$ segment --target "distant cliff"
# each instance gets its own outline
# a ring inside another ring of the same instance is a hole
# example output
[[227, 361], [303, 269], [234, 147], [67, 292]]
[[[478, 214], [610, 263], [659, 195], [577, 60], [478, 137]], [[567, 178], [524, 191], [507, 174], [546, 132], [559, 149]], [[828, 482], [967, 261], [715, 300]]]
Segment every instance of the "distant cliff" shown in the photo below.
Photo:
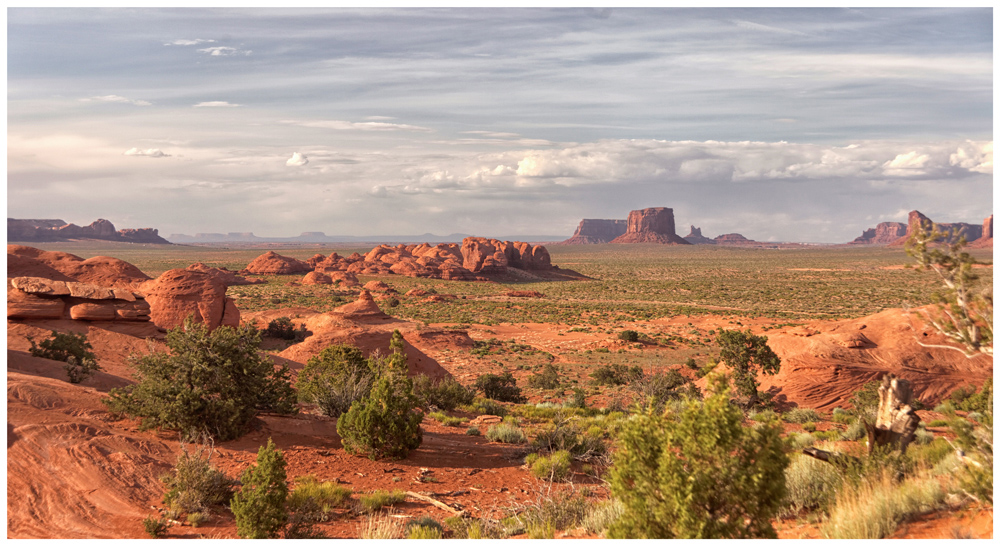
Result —
[[582, 219], [576, 231], [572, 237], [559, 244], [594, 244], [607, 243], [616, 238], [624, 234], [627, 230], [628, 222], [626, 220], [592, 219]]
[[172, 244], [158, 235], [158, 230], [151, 228], [128, 229], [116, 230], [114, 225], [110, 221], [103, 219], [99, 219], [89, 225], [83, 227], [58, 219], [21, 219], [7, 218], [7, 242], [48, 242], [72, 239], [91, 239], [152, 244]]

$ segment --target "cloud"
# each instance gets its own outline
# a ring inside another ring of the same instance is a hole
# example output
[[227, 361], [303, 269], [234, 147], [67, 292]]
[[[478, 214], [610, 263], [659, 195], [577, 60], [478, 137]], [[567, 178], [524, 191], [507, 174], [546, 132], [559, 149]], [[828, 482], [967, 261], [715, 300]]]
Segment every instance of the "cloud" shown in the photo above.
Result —
[[171, 42], [164, 43], [165, 46], [185, 46], [198, 45], [204, 43], [213, 43], [216, 41], [212, 39], [196, 39], [192, 40], [184, 39], [178, 39]]
[[240, 107], [243, 105], [234, 103], [230, 103], [226, 101], [208, 101], [206, 102], [201, 102], [194, 105], [192, 107], [199, 108], [205, 107], [210, 108], [219, 108]]
[[786, 29], [742, 20], [734, 20], [733, 23], [737, 26], [744, 29], [765, 32], [769, 33], [802, 36], [807, 36], [807, 34], [799, 31]]
[[993, 170], [993, 142], [981, 143], [970, 142], [959, 145], [957, 150], [949, 156], [949, 164], [974, 172], [986, 174], [992, 174]]
[[133, 147], [122, 154], [128, 156], [138, 156], [155, 158], [170, 157], [170, 155], [163, 152], [159, 149], [141, 149]]
[[899, 154], [893, 159], [883, 164], [883, 173], [890, 176], [898, 176], [921, 175], [927, 173], [924, 169], [932, 159], [928, 154], [923, 154], [913, 151], [903, 154]]
[[294, 152], [291, 157], [286, 161], [286, 165], [296, 167], [303, 166], [309, 163], [309, 161], [307, 157], [299, 152]]
[[225, 46], [216, 46], [214, 47], [204, 48], [196, 50], [199, 52], [205, 53], [211, 56], [236, 56], [240, 55], [247, 56], [251, 55], [252, 50], [241, 50], [236, 48]]
[[386, 121], [396, 119], [395, 117], [387, 116], [379, 116], [375, 115], [377, 116], [367, 116], [363, 119], [374, 121]]
[[338, 130], [382, 131], [400, 131], [423, 132], [432, 132], [429, 128], [411, 125], [380, 122], [355, 122], [336, 120], [319, 120], [315, 121], [283, 121], [280, 123], [305, 127]]
[[104, 96], [96, 96], [87, 98], [79, 99], [82, 102], [98, 102], [117, 103], [130, 104], [138, 106], [150, 106], [152, 103], [142, 100], [131, 99], [117, 95], [106, 95]]

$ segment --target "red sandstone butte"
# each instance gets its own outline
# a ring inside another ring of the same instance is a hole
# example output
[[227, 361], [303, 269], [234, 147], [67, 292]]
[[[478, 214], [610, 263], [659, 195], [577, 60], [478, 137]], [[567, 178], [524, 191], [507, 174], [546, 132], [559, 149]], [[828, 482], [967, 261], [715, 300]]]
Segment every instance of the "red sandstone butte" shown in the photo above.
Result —
[[692, 244], [675, 234], [675, 228], [673, 210], [664, 206], [631, 211], [628, 218], [628, 224], [626, 233], [614, 239], [610, 243], [647, 243], [687, 245]]

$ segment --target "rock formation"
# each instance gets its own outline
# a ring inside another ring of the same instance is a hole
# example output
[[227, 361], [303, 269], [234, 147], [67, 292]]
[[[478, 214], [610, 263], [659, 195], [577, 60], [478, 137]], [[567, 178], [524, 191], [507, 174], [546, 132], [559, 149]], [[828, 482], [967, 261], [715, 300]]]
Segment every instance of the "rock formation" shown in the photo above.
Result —
[[258, 278], [248, 279], [241, 276], [236, 273], [225, 268], [216, 268], [210, 267], [202, 263], [198, 262], [187, 267], [187, 270], [204, 272], [216, 277], [223, 281], [228, 286], [264, 284], [267, 282]]
[[195, 321], [205, 323], [211, 330], [221, 325], [238, 326], [240, 317], [239, 311], [231, 298], [226, 297], [227, 286], [221, 278], [210, 273], [185, 269], [173, 269], [165, 272], [155, 280], [148, 281], [140, 287], [150, 305], [152, 321], [159, 327], [169, 329], [183, 324], [185, 318], [191, 315]]
[[746, 245], [756, 245], [761, 243], [749, 239], [738, 233], [730, 233], [717, 236], [714, 240], [717, 245], [731, 245], [735, 246]]
[[[954, 237], [964, 236], [967, 241], [974, 241], [981, 238], [983, 234], [983, 225], [965, 223], [960, 221], [959, 223], [940, 223], [936, 224], [937, 228], [942, 231], [947, 231], [952, 233]], [[890, 246], [904, 246], [911, 235], [921, 223], [933, 222], [917, 210], [912, 210], [908, 216], [907, 228], [905, 234], [891, 243]]]
[[266, 274], [270, 275], [285, 274], [304, 273], [313, 269], [308, 263], [297, 259], [280, 255], [272, 251], [269, 251], [251, 261], [241, 274]]
[[611, 243], [646, 243], [669, 244], [680, 244], [687, 245], [691, 243], [676, 235], [674, 221], [673, 210], [664, 206], [631, 211], [629, 215], [626, 233], [612, 240]]
[[243, 272], [261, 274], [283, 274], [308, 271], [329, 275], [335, 283], [340, 278], [342, 286], [357, 286], [357, 275], [400, 275], [418, 278], [432, 278], [448, 280], [487, 280], [481, 275], [500, 275], [508, 273], [508, 268], [551, 276], [580, 277], [572, 271], [560, 271], [552, 265], [550, 256], [545, 246], [475, 237], [466, 237], [462, 244], [444, 243], [433, 246], [427, 243], [406, 245], [378, 245], [362, 257], [358, 252], [344, 258], [335, 252], [329, 256], [315, 255], [305, 262], [269, 252], [255, 259]]
[[991, 215], [983, 221], [981, 237], [969, 244], [969, 247], [974, 248], [992, 248], [993, 244], [993, 215]]
[[150, 320], [150, 306], [144, 299], [142, 294], [126, 289], [112, 289], [86, 283], [54, 280], [38, 277], [15, 277], [8, 280], [7, 308], [8, 319], [21, 320], [63, 319], [93, 321], [124, 321], [145, 322]]
[[92, 239], [138, 243], [161, 244], [172, 244], [158, 235], [158, 230], [151, 228], [129, 229], [116, 230], [114, 225], [109, 220], [99, 219], [87, 226], [82, 227], [56, 219], [45, 219], [41, 220], [8, 218], [8, 241], [36, 242], [64, 240], [69, 239]]
[[703, 236], [700, 228], [698, 228], [691, 224], [690, 229], [690, 233], [683, 238], [691, 244], [716, 244], [715, 240]]
[[334, 284], [330, 276], [324, 273], [320, 273], [312, 270], [311, 272], [307, 273], [300, 282], [304, 285], [325, 285]]
[[628, 225], [627, 220], [602, 219], [582, 219], [572, 237], [558, 244], [596, 244], [607, 243], [620, 236], [626, 233]]
[[857, 245], [861, 244], [868, 245], [883, 245], [890, 244], [906, 234], [906, 224], [895, 222], [883, 222], [878, 224], [875, 228], [869, 228], [859, 237], [847, 244]]

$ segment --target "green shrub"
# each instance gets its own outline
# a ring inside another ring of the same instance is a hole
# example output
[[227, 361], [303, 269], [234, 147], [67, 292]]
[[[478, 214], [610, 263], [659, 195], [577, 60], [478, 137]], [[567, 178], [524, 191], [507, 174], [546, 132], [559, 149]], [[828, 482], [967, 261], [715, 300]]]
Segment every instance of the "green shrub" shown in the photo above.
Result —
[[795, 408], [782, 414], [782, 418], [785, 422], [803, 424], [809, 422], [821, 421], [823, 419], [816, 410], [809, 408]]
[[[564, 491], [559, 493], [549, 494], [541, 494], [533, 501], [528, 502], [526, 506], [510, 511], [511, 515], [500, 522], [506, 535], [520, 534], [527, 531], [530, 535], [532, 528], [537, 535], [551, 537], [555, 530], [563, 530], [581, 525], [589, 510], [590, 504], [584, 496], [570, 491]], [[501, 534], [491, 529], [486, 531], [491, 537]]]
[[580, 388], [572, 388], [572, 396], [566, 403], [567, 407], [584, 409], [587, 408], [586, 397], [586, 391]]
[[867, 433], [863, 425], [860, 420], [856, 420], [848, 426], [848, 428], [842, 433], [841, 438], [847, 441], [855, 441], [865, 437]]
[[643, 376], [643, 372], [641, 367], [636, 365], [631, 367], [621, 364], [612, 364], [599, 367], [590, 374], [592, 384], [599, 385], [615, 386], [627, 384]]
[[605, 501], [594, 504], [589, 507], [582, 523], [585, 530], [589, 533], [597, 534], [602, 536], [606, 529], [620, 517], [624, 510], [622, 503], [616, 499], [612, 498]]
[[639, 332], [632, 330], [624, 330], [618, 334], [619, 339], [628, 342], [637, 342], [639, 339]]
[[688, 368], [693, 370], [697, 370], [699, 367], [697, 363], [694, 359], [689, 357], [685, 362], [685, 366]]
[[304, 325], [300, 325], [297, 330], [289, 317], [280, 317], [269, 322], [264, 332], [266, 336], [277, 339], [292, 340], [299, 342], [303, 341], [307, 336], [309, 332], [305, 329]]
[[491, 426], [486, 432], [485, 437], [492, 442], [515, 444], [520, 444], [527, 443], [527, 439], [520, 428], [505, 423], [502, 423]]
[[155, 353], [131, 359], [138, 383], [121, 389], [112, 389], [110, 397], [102, 400], [113, 413], [140, 417], [142, 430], [156, 427], [178, 430], [183, 437], [196, 437], [206, 433], [221, 441], [232, 440], [243, 434], [259, 411], [289, 414], [295, 412], [295, 394], [289, 382], [289, 369], [283, 365], [277, 369], [271, 359], [259, 353], [260, 334], [249, 324], [237, 329], [221, 326], [210, 332], [206, 326], [189, 318], [184, 324], [168, 332], [166, 341], [170, 353]]
[[776, 422], [746, 429], [742, 425], [742, 412], [730, 403], [726, 377], [710, 378], [711, 394], [704, 402], [688, 399], [679, 415], [665, 415], [648, 412], [635, 416], [624, 424], [618, 438], [619, 446], [610, 474], [611, 493], [624, 504], [624, 513], [609, 529], [608, 536], [614, 538], [777, 538], [771, 523], [782, 504], [786, 491], [784, 471], [788, 464], [780, 434], [782, 429]]
[[161, 538], [166, 535], [170, 525], [166, 518], [164, 517], [155, 518], [151, 516], [148, 516], [142, 521], [145, 532], [152, 538]]
[[924, 429], [919, 429], [915, 431], [914, 440], [918, 445], [922, 445], [931, 443], [935, 437], [934, 434]]
[[371, 540], [383, 540], [399, 538], [403, 528], [403, 523], [393, 517], [391, 510], [386, 513], [374, 513], [369, 516], [364, 524], [359, 526], [359, 534], [362, 539]]
[[393, 458], [404, 458], [410, 451], [419, 447], [422, 441], [422, 432], [420, 426], [422, 415], [416, 411], [417, 401], [412, 392], [412, 384], [411, 380], [396, 373], [388, 373], [379, 379], [367, 398], [356, 402], [337, 421], [337, 431], [341, 437], [344, 448], [348, 453], [365, 455], [372, 459]]
[[929, 427], [945, 427], [949, 426], [949, 421], [941, 419], [937, 419], [927, 423], [926, 426]]
[[404, 526], [404, 533], [407, 539], [441, 539], [443, 534], [443, 526], [431, 517], [426, 515], [411, 520]]
[[392, 491], [380, 490], [376, 490], [368, 494], [363, 494], [359, 496], [359, 505], [361, 510], [365, 513], [373, 513], [386, 506], [390, 506], [397, 503], [402, 502], [405, 498], [405, 492], [397, 489]]
[[816, 424], [811, 422], [807, 422], [802, 425], [802, 429], [805, 431], [810, 432], [815, 432], [817, 427], [816, 428]]
[[167, 490], [163, 498], [164, 504], [173, 511], [181, 513], [198, 513], [206, 511], [211, 506], [228, 503], [232, 497], [236, 480], [231, 479], [211, 465], [212, 447], [200, 445], [190, 452], [182, 443], [181, 452], [172, 473], [162, 478]]
[[467, 388], [450, 376], [433, 381], [429, 376], [422, 374], [413, 378], [413, 391], [420, 403], [421, 407], [427, 408], [433, 406], [446, 411], [451, 411], [461, 405], [471, 404], [475, 397], [475, 392]]
[[760, 403], [760, 393], [756, 390], [759, 385], [756, 379], [758, 373], [772, 375], [780, 372], [780, 359], [770, 348], [767, 344], [767, 337], [754, 335], [749, 329], [745, 332], [720, 329], [717, 339], [721, 349], [720, 357], [729, 367], [733, 372], [733, 381], [736, 387], [737, 394], [744, 399], [746, 407], [757, 407]]
[[[676, 370], [671, 369], [663, 372], [647, 374], [632, 380], [629, 384], [629, 390], [633, 392], [639, 403], [645, 406], [649, 406], [661, 411], [669, 401], [677, 399], [685, 393], [680, 388], [690, 382]], [[692, 391], [688, 390], [686, 394], [696, 394]]]
[[194, 512], [187, 515], [186, 520], [192, 527], [196, 528], [203, 524], [208, 522], [210, 518], [209, 514], [206, 512]]
[[460, 409], [474, 413], [485, 415], [493, 415], [503, 417], [509, 414], [504, 406], [493, 400], [481, 398], [476, 398], [472, 404], [464, 405]]
[[750, 420], [757, 422], [769, 422], [778, 418], [778, 414], [772, 410], [768, 409], [763, 411], [752, 410], [748, 413]]
[[550, 363], [545, 363], [541, 372], [528, 377], [528, 386], [534, 388], [551, 390], [560, 387], [560, 382], [559, 371], [557, 367]]
[[376, 377], [372, 362], [368, 360], [358, 348], [347, 345], [334, 345], [324, 349], [318, 354], [308, 360], [306, 365], [300, 373], [296, 384], [299, 399], [304, 402], [316, 404], [323, 415], [337, 417], [346, 412], [354, 402], [364, 399], [370, 393]]
[[794, 515], [804, 510], [824, 510], [831, 504], [842, 481], [841, 477], [834, 465], [803, 455], [795, 455], [784, 473], [787, 490], [787, 495], [782, 511], [782, 515]]
[[929, 441], [912, 443], [908, 448], [907, 456], [913, 461], [924, 467], [934, 467], [950, 455], [954, 453], [954, 450], [949, 442], [943, 438], [931, 438]]
[[862, 388], [855, 392], [851, 399], [851, 403], [855, 410], [855, 413], [858, 417], [866, 419], [871, 422], [874, 422], [879, 402], [878, 389], [882, 381], [872, 381], [863, 385]]
[[799, 450], [803, 449], [812, 445], [817, 441], [817, 438], [813, 435], [807, 432], [803, 433], [793, 433], [788, 438], [789, 445], [792, 449]]
[[832, 416], [832, 420], [837, 423], [842, 424], [849, 424], [856, 419], [851, 413], [842, 409], [838, 407], [833, 409]]
[[993, 411], [992, 406], [993, 401], [992, 388], [992, 378], [988, 378], [984, 383], [982, 389], [978, 392], [969, 395], [956, 406], [962, 410], [992, 416]]
[[501, 375], [489, 374], [484, 374], [478, 377], [473, 387], [480, 392], [487, 398], [504, 402], [525, 403], [526, 399], [523, 395], [520, 388], [516, 384], [516, 380], [508, 370]]
[[255, 465], [245, 470], [241, 476], [242, 489], [233, 496], [230, 506], [234, 516], [238, 537], [247, 539], [276, 538], [288, 519], [286, 504], [288, 489], [286, 482], [286, 463], [282, 453], [269, 437], [267, 444], [259, 449]]
[[545, 479], [551, 481], [559, 481], [564, 479], [569, 473], [571, 465], [571, 454], [567, 451], [557, 451], [548, 456], [541, 456], [537, 453], [533, 453], [528, 456], [525, 461], [528, 465], [532, 474], [539, 479]]
[[93, 348], [84, 334], [52, 332], [50, 338], [43, 340], [37, 346], [32, 336], [27, 338], [31, 345], [29, 351], [31, 356], [66, 362], [65, 370], [71, 383], [78, 384], [102, 368], [96, 363], [96, 355], [91, 351]]

